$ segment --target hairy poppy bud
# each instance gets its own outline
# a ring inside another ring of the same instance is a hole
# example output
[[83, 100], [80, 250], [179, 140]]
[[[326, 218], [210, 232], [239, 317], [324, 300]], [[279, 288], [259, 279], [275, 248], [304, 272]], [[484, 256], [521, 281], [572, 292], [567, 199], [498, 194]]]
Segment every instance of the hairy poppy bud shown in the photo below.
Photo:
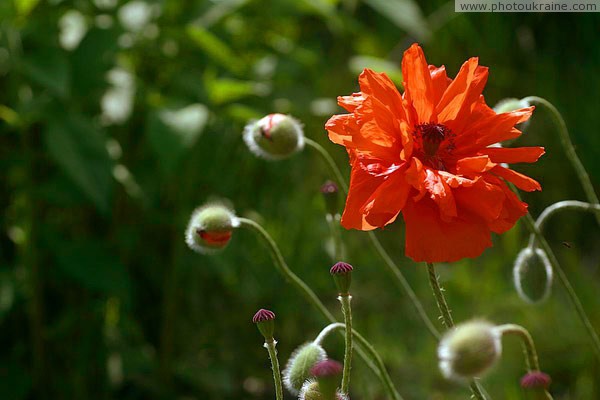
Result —
[[525, 301], [532, 304], [541, 302], [547, 299], [550, 295], [553, 276], [553, 270], [550, 262], [546, 254], [543, 250], [538, 248], [534, 249], [527, 247], [522, 250], [517, 256], [513, 270], [513, 279], [518, 295]]
[[311, 369], [311, 373], [317, 380], [319, 388], [324, 400], [335, 400], [337, 396], [337, 389], [340, 383], [343, 370], [343, 366], [338, 362], [330, 359], [326, 359], [315, 364]]
[[446, 378], [460, 379], [470, 379], [481, 375], [494, 365], [500, 356], [501, 352], [501, 334], [497, 332], [494, 326], [484, 321], [472, 321], [458, 325], [443, 336], [438, 347], [439, 366], [443, 374]]
[[546, 390], [549, 386], [551, 382], [551, 379], [549, 375], [540, 371], [531, 371], [522, 377], [521, 382], [521, 386], [525, 389], [539, 389]]
[[304, 146], [304, 134], [300, 123], [295, 119], [289, 116], [275, 113], [277, 114], [270, 114], [257, 121], [253, 121], [245, 126], [243, 138], [248, 147], [255, 155], [271, 160], [277, 160], [286, 158], [298, 151], [302, 150]]
[[351, 283], [351, 276], [353, 268], [350, 264], [343, 262], [338, 262], [330, 268], [330, 272], [333, 277], [337, 287], [341, 296], [346, 296], [349, 294], [349, 290]]
[[335, 215], [339, 213], [339, 207], [338, 203], [339, 199], [339, 190], [337, 185], [332, 181], [328, 179], [321, 187], [321, 192], [323, 196], [325, 203], [326, 210], [329, 215]]
[[223, 205], [217, 204], [210, 204], [197, 208], [193, 213], [190, 219], [185, 235], [185, 239], [187, 244], [191, 249], [200, 253], [210, 253], [225, 248], [231, 239], [233, 229], [239, 226], [239, 222], [237, 218], [231, 210]]
[[[318, 381], [313, 380], [307, 380], [303, 385], [300, 392], [298, 399], [301, 400], [327, 400], [321, 392]], [[348, 397], [338, 392], [336, 395], [335, 400], [349, 400]]]
[[267, 342], [271, 342], [275, 339], [273, 338], [274, 332], [274, 323], [275, 315], [271, 310], [261, 309], [256, 312], [252, 320], [257, 326], [260, 332], [263, 336]]
[[289, 391], [295, 395], [299, 393], [305, 381], [311, 377], [311, 368], [318, 362], [326, 359], [327, 355], [325, 351], [320, 345], [313, 342], [309, 342], [297, 348], [292, 354], [283, 373], [284, 377], [283, 378], [284, 384]]

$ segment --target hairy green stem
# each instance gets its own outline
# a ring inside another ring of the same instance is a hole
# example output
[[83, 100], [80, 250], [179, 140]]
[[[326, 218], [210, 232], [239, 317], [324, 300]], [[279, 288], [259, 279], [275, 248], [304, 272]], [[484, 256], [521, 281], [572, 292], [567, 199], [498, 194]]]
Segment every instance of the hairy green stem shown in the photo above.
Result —
[[[374, 232], [370, 231], [368, 233], [371, 244], [377, 253], [383, 260], [384, 264], [388, 271], [394, 278], [396, 283], [400, 285], [401, 289], [404, 290], [419, 316], [422, 320], [433, 337], [439, 340], [440, 334], [431, 320], [426, 313], [422, 304], [404, 275], [381, 244]], [[320, 145], [316, 142], [307, 138], [305, 143], [316, 151], [323, 159], [329, 168], [332, 174], [338, 182], [343, 191], [346, 196], [348, 195], [348, 186], [339, 169], [328, 152]]]
[[[600, 202], [596, 194], [589, 176], [577, 154], [574, 146], [570, 138], [569, 132], [565, 122], [562, 116], [556, 107], [550, 102], [543, 98], [535, 96], [530, 96], [521, 100], [530, 104], [535, 104], [542, 105], [549, 110], [557, 126], [561, 141], [563, 147], [569, 160], [573, 166], [583, 188], [589, 203], [595, 204], [599, 204]], [[600, 224], [600, 210], [595, 211], [596, 221]]]
[[[276, 243], [261, 225], [252, 220], [244, 218], [238, 218], [241, 227], [245, 227], [256, 233], [265, 241], [273, 259], [275, 266], [288, 282], [290, 282], [328, 321], [333, 323], [337, 322], [333, 315], [331, 314], [306, 283], [299, 278], [289, 267], [285, 261]], [[371, 356], [369, 357], [361, 347], [357, 347], [357, 352], [375, 374], [380, 378], [390, 397], [395, 400], [402, 399], [393, 385], [386, 369], [379, 357], [375, 358], [372, 357], [374, 351], [370, 345], [370, 349], [365, 349]], [[353, 335], [358, 335], [354, 330]]]
[[268, 351], [271, 362], [276, 394], [276, 400], [283, 400], [283, 388], [280, 368], [278, 359], [277, 355], [276, 344], [277, 342], [274, 340], [264, 342], [264, 346]]
[[[383, 361], [372, 345], [361, 335], [356, 330], [352, 330], [352, 334], [354, 338], [361, 347], [364, 348], [369, 357], [374, 361], [380, 370], [386, 369], [385, 368]], [[325, 327], [314, 340], [314, 343], [320, 345], [330, 333], [339, 330], [345, 330], [345, 324], [337, 322], [339, 323], [333, 323]], [[387, 374], [381, 378], [388, 391], [396, 391], [394, 386], [389, 376]], [[396, 392], [394, 398], [398, 400], [402, 400], [402, 397]]]
[[[567, 200], [555, 203], [547, 207], [538, 217], [535, 223], [537, 229], [542, 233], [545, 225], [545, 224], [551, 216], [555, 215], [558, 211], [571, 210], [590, 211], [595, 213], [600, 211], [600, 204], [592, 204], [584, 202], [572, 200]], [[533, 248], [535, 245], [535, 235], [531, 233], [528, 247]]]
[[[454, 327], [454, 322], [450, 310], [448, 306], [437, 276], [434, 265], [431, 263], [427, 263], [429, 280], [431, 287], [445, 326], [449, 329]], [[481, 400], [486, 400], [478, 384], [474, 379], [469, 384], [472, 393], [475, 398]]]
[[338, 216], [330, 214], [327, 214], [326, 217], [329, 227], [333, 242], [334, 250], [334, 261], [344, 260], [344, 253], [343, 244], [341, 236], [340, 227]]
[[348, 294], [338, 296], [341, 304], [344, 317], [345, 331], [345, 344], [344, 363], [341, 390], [342, 393], [347, 395], [349, 392], [349, 387], [352, 356], [353, 349], [352, 336], [352, 319], [351, 304], [352, 296]]

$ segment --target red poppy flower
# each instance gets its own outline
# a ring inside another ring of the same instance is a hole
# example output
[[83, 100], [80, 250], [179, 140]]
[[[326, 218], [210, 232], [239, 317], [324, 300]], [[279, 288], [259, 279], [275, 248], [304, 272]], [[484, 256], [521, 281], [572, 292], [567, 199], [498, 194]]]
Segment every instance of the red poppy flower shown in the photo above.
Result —
[[545, 150], [541, 147], [504, 148], [493, 145], [521, 134], [514, 126], [527, 120], [535, 107], [529, 107], [498, 115], [487, 105], [481, 94], [488, 76], [488, 69], [478, 65], [478, 58], [472, 58], [465, 62], [454, 80], [448, 78], [444, 67], [428, 66], [422, 49], [415, 43], [404, 53], [402, 65], [405, 93], [401, 95], [388, 76], [365, 69], [359, 78], [361, 92], [338, 97], [338, 103], [351, 113], [332, 116], [326, 124], [330, 140], [347, 148], [352, 169], [350, 187], [341, 223], [347, 229], [371, 230], [392, 223], [401, 211], [406, 225], [406, 254], [415, 261], [448, 262], [480, 255], [491, 243], [491, 232], [500, 233], [507, 231], [527, 212], [527, 206], [507, 187], [506, 180], [524, 191], [542, 190], [538, 182], [506, 167], [502, 163], [536, 162]]

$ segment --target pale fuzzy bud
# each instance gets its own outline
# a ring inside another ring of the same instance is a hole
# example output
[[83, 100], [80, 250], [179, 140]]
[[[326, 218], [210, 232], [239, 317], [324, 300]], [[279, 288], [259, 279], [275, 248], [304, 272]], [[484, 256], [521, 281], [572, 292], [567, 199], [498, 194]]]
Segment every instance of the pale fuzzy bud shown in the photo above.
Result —
[[525, 301], [532, 304], [543, 302], [548, 298], [551, 292], [551, 287], [553, 279], [553, 270], [547, 255], [543, 250], [538, 248], [534, 249], [528, 247], [521, 250], [516, 259], [513, 270], [513, 276], [515, 287], [519, 296]]
[[253, 121], [246, 125], [243, 136], [245, 142], [249, 149], [257, 156], [270, 160], [278, 160], [286, 158], [303, 149], [305, 140], [303, 130], [300, 122], [290, 116], [282, 114], [270, 114], [257, 121]]
[[439, 368], [446, 378], [461, 380], [471, 379], [482, 375], [494, 365], [501, 355], [501, 335], [492, 324], [484, 321], [471, 321], [456, 326], [445, 334], [438, 347]]
[[313, 342], [309, 342], [297, 348], [292, 354], [283, 373], [283, 381], [285, 386], [291, 393], [295, 395], [299, 393], [305, 381], [311, 377], [311, 368], [318, 362], [326, 359], [327, 355], [325, 351], [320, 345]]
[[[320, 390], [318, 382], [312, 379], [305, 381], [300, 391], [298, 399], [301, 400], [326, 400]], [[336, 395], [336, 400], [349, 400], [349, 397], [337, 392]]]
[[215, 252], [226, 247], [231, 238], [233, 229], [239, 226], [239, 221], [233, 212], [225, 206], [220, 204], [209, 204], [198, 208], [193, 212], [185, 233], [185, 240], [187, 245], [193, 250], [197, 252], [206, 254]]

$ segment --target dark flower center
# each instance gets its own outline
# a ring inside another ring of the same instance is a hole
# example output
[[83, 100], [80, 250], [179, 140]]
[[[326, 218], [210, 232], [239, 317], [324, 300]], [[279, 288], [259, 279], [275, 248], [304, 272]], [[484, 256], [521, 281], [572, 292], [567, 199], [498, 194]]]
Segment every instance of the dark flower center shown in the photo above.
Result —
[[424, 124], [420, 124], [416, 126], [417, 135], [421, 137], [422, 142], [423, 152], [428, 156], [435, 156], [439, 148], [441, 143], [450, 135], [450, 130], [445, 126], [441, 124], [426, 123]]

